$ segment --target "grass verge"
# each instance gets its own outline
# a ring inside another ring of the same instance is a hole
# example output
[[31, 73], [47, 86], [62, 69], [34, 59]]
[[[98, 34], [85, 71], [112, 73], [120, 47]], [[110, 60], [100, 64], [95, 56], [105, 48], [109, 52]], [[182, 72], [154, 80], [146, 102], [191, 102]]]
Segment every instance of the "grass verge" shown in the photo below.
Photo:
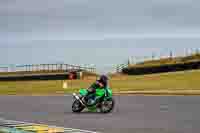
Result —
[[[116, 76], [111, 77], [110, 84], [111, 88], [113, 89], [114, 93], [120, 93], [124, 94], [128, 93], [133, 94], [185, 94], [200, 94], [200, 71], [198, 70], [192, 70], [194, 71], [189, 71], [169, 73], [157, 74], [137, 76], [128, 76], [124, 75]], [[95, 81], [95, 79], [84, 79], [86, 80], [82, 80], [64, 81], [68, 83], [67, 84], [68, 88], [64, 89], [63, 88], [63, 82], [65, 82], [60, 80], [40, 81], [32, 81], [0, 82], [0, 95], [63, 95], [69, 93], [77, 92], [80, 88], [85, 88], [89, 87], [91, 83]]]

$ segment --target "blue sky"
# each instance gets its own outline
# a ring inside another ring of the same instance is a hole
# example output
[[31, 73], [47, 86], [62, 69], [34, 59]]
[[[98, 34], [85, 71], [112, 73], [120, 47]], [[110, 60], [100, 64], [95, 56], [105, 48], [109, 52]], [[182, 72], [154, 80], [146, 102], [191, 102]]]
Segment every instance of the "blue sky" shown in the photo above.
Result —
[[200, 47], [200, 19], [199, 15], [200, 9], [200, 2], [197, 0], [125, 0], [77, 0], [61, 0], [57, 1], [53, 0], [1, 0], [0, 5], [0, 64], [14, 64], [51, 63], [62, 62], [72, 64], [95, 64], [100, 71], [107, 71], [111, 70], [114, 64], [124, 63], [130, 57], [142, 59], [146, 56], [150, 57], [153, 52], [158, 56], [162, 56], [169, 55], [169, 51], [173, 51], [177, 55], [184, 55], [187, 49], [188, 52]]

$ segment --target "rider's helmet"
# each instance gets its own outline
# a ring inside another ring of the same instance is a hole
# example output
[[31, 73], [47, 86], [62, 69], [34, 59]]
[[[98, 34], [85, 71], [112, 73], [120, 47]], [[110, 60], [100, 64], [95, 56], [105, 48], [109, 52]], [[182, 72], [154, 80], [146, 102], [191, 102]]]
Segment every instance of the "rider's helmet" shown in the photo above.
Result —
[[101, 75], [98, 81], [102, 83], [104, 86], [105, 87], [107, 87], [109, 78], [105, 75]]

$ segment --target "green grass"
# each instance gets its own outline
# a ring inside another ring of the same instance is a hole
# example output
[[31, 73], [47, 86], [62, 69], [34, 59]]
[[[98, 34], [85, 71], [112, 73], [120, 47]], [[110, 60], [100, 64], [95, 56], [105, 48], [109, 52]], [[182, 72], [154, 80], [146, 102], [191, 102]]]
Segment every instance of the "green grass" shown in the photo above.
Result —
[[111, 86], [114, 88], [122, 90], [138, 90], [142, 91], [155, 90], [200, 90], [200, 81], [199, 83], [200, 75], [200, 71], [187, 71], [183, 72], [179, 72], [169, 73], [157, 74], [138, 76], [121, 76], [113, 78], [113, 79], [111, 82]]
[[64, 90], [61, 87], [62, 81], [9, 81], [7, 82], [0, 82], [0, 94], [23, 94], [21, 95], [26, 94], [52, 94], [63, 93]]
[[[192, 71], [179, 72], [169, 73], [157, 74], [138, 76], [129, 76], [123, 75], [117, 76], [113, 76], [110, 81], [110, 85], [113, 89], [114, 92], [123, 91], [149, 91], [154, 90], [152, 91], [169, 90], [175, 91], [178, 90], [182, 91], [189, 90], [200, 90], [200, 71], [198, 70], [194, 70]], [[63, 81], [59, 80], [55, 81], [56, 80], [46, 81], [28, 81], [4, 82], [0, 82], [0, 94], [3, 95], [13, 94], [30, 95], [42, 95], [49, 94], [53, 95], [58, 94], [62, 94], [76, 92], [81, 88], [85, 88], [89, 87], [91, 83], [95, 81], [95, 77], [90, 79], [89, 78], [84, 80], [79, 80], [67, 81], [68, 83], [68, 87], [67, 89], [63, 89]]]

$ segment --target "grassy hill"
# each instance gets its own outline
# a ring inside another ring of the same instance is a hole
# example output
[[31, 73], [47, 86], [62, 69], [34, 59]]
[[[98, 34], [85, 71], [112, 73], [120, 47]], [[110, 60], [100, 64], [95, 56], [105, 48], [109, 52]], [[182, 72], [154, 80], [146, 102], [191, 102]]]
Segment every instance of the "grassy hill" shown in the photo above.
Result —
[[152, 74], [155, 73], [170, 72], [181, 71], [197, 69], [200, 69], [200, 54], [195, 54], [188, 56], [184, 57], [166, 58], [161, 59], [157, 60], [153, 60], [145, 61], [141, 63], [135, 64], [131, 64], [126, 68], [123, 69], [122, 72], [127, 74], [134, 75]]
[[141, 62], [143, 63], [133, 64], [129, 65], [130, 69], [132, 67], [136, 68], [135, 67], [137, 68], [138, 67], [149, 67], [156, 66], [167, 65], [178, 64], [182, 64], [187, 63], [196, 62], [200, 61], [200, 54], [193, 54], [193, 55], [182, 57], [166, 58], [161, 59], [157, 60], [152, 60]]

